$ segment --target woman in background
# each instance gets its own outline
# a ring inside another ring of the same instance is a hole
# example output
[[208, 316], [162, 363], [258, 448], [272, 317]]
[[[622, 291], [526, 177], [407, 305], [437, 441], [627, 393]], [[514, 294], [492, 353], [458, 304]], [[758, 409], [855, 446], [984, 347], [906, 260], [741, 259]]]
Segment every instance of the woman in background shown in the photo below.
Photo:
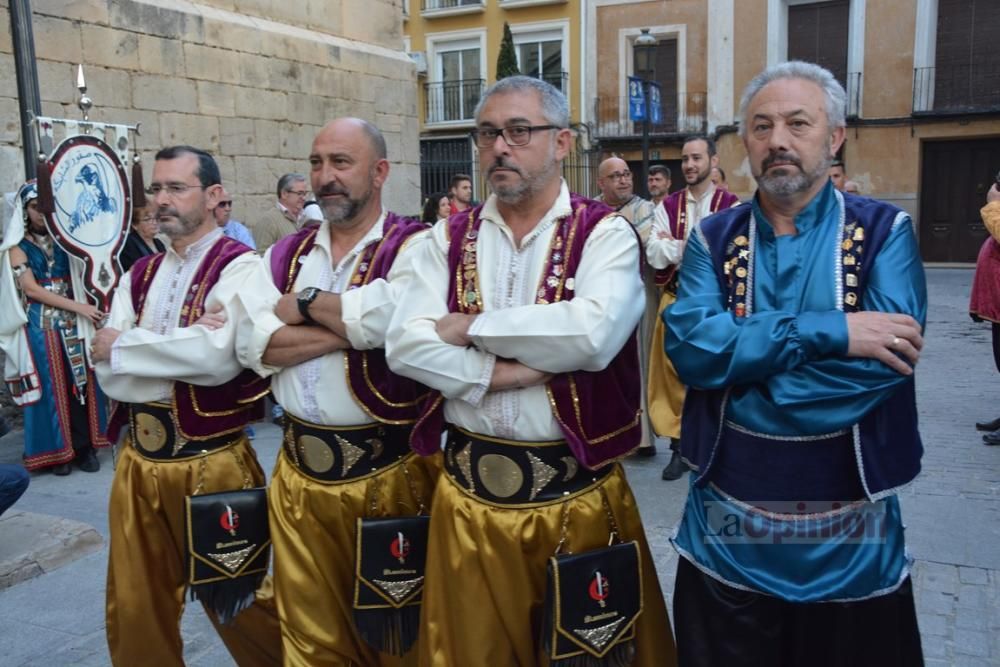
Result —
[[137, 260], [144, 256], [163, 252], [165, 248], [162, 242], [154, 237], [159, 230], [159, 226], [153, 214], [152, 207], [146, 207], [133, 209], [130, 233], [126, 236], [126, 241], [119, 255], [119, 259], [123, 272], [128, 271]]

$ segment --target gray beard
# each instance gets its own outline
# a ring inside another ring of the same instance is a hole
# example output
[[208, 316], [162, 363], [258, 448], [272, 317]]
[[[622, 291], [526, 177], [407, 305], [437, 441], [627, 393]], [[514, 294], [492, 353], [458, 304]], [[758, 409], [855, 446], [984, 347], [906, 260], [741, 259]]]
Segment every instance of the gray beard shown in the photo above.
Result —
[[792, 172], [788, 174], [782, 174], [776, 173], [772, 175], [762, 174], [757, 180], [760, 189], [769, 195], [776, 197], [786, 197], [806, 192], [821, 178], [827, 175], [832, 161], [832, 157], [826, 157], [813, 172], [808, 173], [793, 166], [785, 167], [784, 170]]

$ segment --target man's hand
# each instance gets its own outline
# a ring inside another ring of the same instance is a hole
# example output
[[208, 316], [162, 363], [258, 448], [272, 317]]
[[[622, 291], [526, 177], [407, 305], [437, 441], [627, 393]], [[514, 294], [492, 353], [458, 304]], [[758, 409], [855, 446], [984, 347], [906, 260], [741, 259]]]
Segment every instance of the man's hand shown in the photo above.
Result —
[[500, 391], [524, 388], [545, 384], [552, 378], [552, 374], [537, 370], [513, 360], [498, 359], [495, 364], [489, 387], [490, 391]]
[[849, 339], [847, 356], [877, 359], [903, 375], [910, 375], [913, 371], [911, 366], [917, 363], [923, 343], [919, 324], [909, 315], [874, 312], [848, 313], [846, 317]]
[[440, 338], [446, 343], [457, 346], [464, 347], [468, 347], [473, 343], [468, 335], [468, 331], [476, 317], [475, 315], [464, 314], [460, 313], [451, 313], [436, 321], [435, 329]]
[[281, 296], [274, 310], [275, 314], [280, 320], [286, 324], [292, 325], [303, 324], [305, 320], [300, 311], [298, 306], [297, 293], [293, 292]]
[[198, 320], [194, 322], [193, 326], [203, 326], [211, 330], [216, 330], [222, 327], [226, 323], [227, 317], [221, 305], [215, 305], [207, 310]]
[[93, 363], [110, 360], [112, 347], [122, 332], [117, 329], [106, 327], [98, 330], [92, 340], [90, 351], [90, 356]]
[[998, 190], [998, 184], [994, 183], [988, 191], [987, 196], [987, 203], [991, 203], [995, 202], [1000, 201], [1000, 190]]

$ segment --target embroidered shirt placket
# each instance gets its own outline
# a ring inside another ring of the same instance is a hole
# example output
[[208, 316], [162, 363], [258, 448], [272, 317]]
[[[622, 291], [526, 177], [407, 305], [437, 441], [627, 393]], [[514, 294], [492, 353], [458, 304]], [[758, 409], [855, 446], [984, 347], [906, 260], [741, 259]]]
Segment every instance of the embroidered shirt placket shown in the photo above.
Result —
[[150, 295], [154, 300], [148, 328], [155, 333], [165, 334], [179, 326], [181, 311], [190, 282], [207, 250], [217, 241], [222, 232], [213, 232], [186, 248], [182, 256], [172, 250], [168, 250], [161, 270], [173, 264], [167, 277], [167, 290], [161, 289]]

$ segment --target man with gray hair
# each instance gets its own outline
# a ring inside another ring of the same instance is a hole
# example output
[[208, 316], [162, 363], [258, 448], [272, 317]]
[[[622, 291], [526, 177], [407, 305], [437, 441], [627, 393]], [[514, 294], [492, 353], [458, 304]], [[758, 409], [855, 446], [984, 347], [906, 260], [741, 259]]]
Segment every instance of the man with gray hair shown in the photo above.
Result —
[[[570, 193], [561, 176], [561, 164], [572, 144], [566, 97], [546, 82], [521, 75], [500, 80], [486, 91], [475, 112], [480, 167], [494, 194], [468, 216], [454, 216], [434, 227], [412, 261], [419, 268], [400, 299], [386, 338], [390, 368], [435, 389], [413, 431], [435, 433], [448, 421], [443, 473], [432, 504], [419, 652], [421, 665], [536, 665], [569, 658], [586, 665], [590, 655], [635, 665], [673, 665], [674, 649], [662, 596], [633, 495], [618, 460], [636, 447], [640, 439], [640, 376], [635, 333], [643, 308], [640, 244], [629, 222], [604, 205]], [[568, 554], [599, 565], [572, 577], [553, 556]], [[560, 631], [538, 633], [543, 618]], [[438, 452], [438, 444], [426, 439], [425, 455]]]
[[305, 176], [295, 173], [288, 173], [281, 176], [277, 183], [277, 200], [275, 206], [269, 209], [254, 222], [252, 229], [257, 251], [262, 254], [277, 241], [295, 232], [300, 225], [300, 218], [309, 192]]
[[[691, 233], [683, 260], [677, 301], [665, 311], [666, 349], [689, 389], [682, 414], [681, 453], [693, 470], [687, 503], [673, 542], [679, 553], [673, 615], [682, 665], [921, 665], [922, 657], [897, 491], [918, 475], [923, 447], [917, 427], [913, 368], [919, 357], [927, 305], [924, 272], [908, 215], [893, 206], [868, 199], [843, 196], [828, 179], [829, 167], [845, 136], [845, 93], [829, 71], [813, 64], [790, 62], [770, 67], [751, 81], [740, 102], [740, 129], [758, 191], [752, 201], [704, 219]], [[831, 642], [832, 633], [848, 639]]]

